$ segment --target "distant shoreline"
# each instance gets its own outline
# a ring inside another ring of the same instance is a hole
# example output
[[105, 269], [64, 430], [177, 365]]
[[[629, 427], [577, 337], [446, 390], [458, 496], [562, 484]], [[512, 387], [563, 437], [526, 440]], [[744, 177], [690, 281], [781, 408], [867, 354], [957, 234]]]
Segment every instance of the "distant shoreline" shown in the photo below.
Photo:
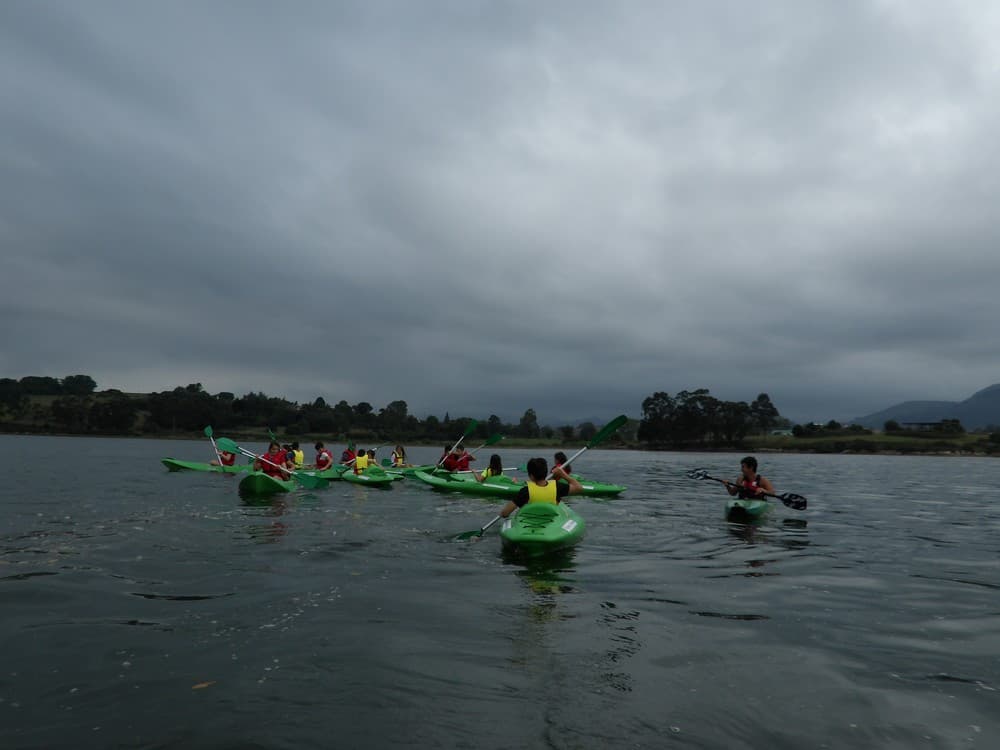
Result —
[[[900, 436], [871, 435], [845, 440], [826, 438], [776, 438], [765, 436], [741, 446], [700, 446], [688, 448], [661, 448], [633, 442], [601, 445], [601, 450], [627, 450], [657, 453], [679, 453], [843, 455], [958, 457], [1000, 457], [1000, 444], [989, 442], [985, 435], [972, 433], [951, 441]], [[15, 437], [60, 437], [181, 441], [209, 443], [202, 434], [88, 434], [53, 432], [0, 431], [0, 435]], [[510, 438], [492, 447], [494, 451], [506, 448], [525, 450], [536, 448], [542, 450], [571, 450], [580, 448], [585, 441], [576, 440], [566, 441]], [[309, 450], [318, 438], [331, 446], [346, 445], [347, 441], [340, 439], [277, 435], [279, 443], [297, 442]], [[232, 432], [225, 436], [241, 441], [266, 444], [271, 438], [265, 433]], [[396, 443], [387, 441], [351, 438], [352, 442], [365, 448], [388, 447]], [[443, 441], [423, 441], [402, 442], [405, 447], [443, 447]], [[886, 445], [886, 440], [897, 444]]]

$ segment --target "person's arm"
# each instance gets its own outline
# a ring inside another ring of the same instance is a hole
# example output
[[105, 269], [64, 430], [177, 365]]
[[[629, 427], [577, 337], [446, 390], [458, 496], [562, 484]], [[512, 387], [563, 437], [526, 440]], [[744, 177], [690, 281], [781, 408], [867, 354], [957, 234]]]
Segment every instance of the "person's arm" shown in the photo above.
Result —
[[739, 490], [738, 487], [738, 479], [736, 483], [732, 483], [727, 480], [724, 485], [729, 495], [732, 496], [737, 494]]
[[771, 494], [776, 494], [773, 486], [770, 481], [765, 478], [761, 475], [759, 485], [759, 489]]
[[522, 507], [529, 501], [529, 494], [527, 486], [521, 488], [511, 501], [510, 501], [504, 506], [499, 515], [503, 518], [507, 518], [515, 509]]
[[567, 495], [579, 494], [583, 492], [583, 486], [575, 479], [571, 476], [560, 466], [553, 468], [552, 473], [553, 480], [566, 480], [568, 487]]

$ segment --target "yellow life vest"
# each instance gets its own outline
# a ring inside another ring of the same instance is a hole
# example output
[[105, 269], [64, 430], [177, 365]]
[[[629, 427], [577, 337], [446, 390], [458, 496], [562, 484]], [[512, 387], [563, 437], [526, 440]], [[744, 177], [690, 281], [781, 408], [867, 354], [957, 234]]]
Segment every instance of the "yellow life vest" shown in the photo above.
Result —
[[357, 474], [369, 467], [369, 459], [367, 454], [361, 454], [356, 457], [355, 464], [355, 470]]
[[491, 468], [488, 467], [483, 471], [482, 476], [485, 478], [496, 476], [500, 476], [503, 472], [496, 472], [495, 474]]
[[405, 455], [393, 452], [394, 466], [403, 466], [405, 462]]
[[549, 480], [545, 486], [539, 486], [535, 482], [528, 480], [527, 485], [529, 498], [528, 503], [539, 503], [558, 504], [558, 499], [557, 490], [558, 486], [556, 480]]
[[300, 450], [293, 451], [294, 456], [294, 460], [296, 467], [303, 467], [304, 463], [305, 456], [304, 451]]

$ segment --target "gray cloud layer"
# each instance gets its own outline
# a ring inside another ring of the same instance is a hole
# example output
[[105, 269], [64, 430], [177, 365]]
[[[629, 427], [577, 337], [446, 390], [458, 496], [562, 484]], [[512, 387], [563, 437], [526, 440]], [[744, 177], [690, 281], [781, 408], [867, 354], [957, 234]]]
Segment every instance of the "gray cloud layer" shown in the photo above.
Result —
[[766, 390], [783, 412], [797, 418], [851, 417], [908, 398], [959, 399], [1000, 378], [997, 336], [1000, 226], [996, 216], [1000, 14], [988, 3], [889, 2], [651, 3], [509, 2], [235, 3], [19, 2], [0, 3], [0, 301], [3, 375], [90, 373], [104, 386], [149, 391], [200, 380], [211, 391], [260, 389], [297, 399], [406, 400], [414, 412], [516, 415], [531, 405], [544, 421], [639, 412], [641, 400], [654, 391], [708, 386], [720, 398], [749, 399]]

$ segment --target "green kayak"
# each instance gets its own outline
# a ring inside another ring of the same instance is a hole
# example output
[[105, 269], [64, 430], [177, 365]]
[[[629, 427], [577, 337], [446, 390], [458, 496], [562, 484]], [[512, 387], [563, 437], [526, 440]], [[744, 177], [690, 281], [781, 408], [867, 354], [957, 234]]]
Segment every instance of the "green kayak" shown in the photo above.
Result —
[[[523, 482], [516, 482], [510, 477], [504, 475], [488, 478], [480, 484], [471, 473], [464, 474], [416, 472], [414, 476], [427, 484], [441, 490], [449, 490], [471, 495], [486, 496], [509, 497], [517, 494], [519, 490], [525, 486]], [[583, 486], [583, 496], [599, 496], [616, 495], [624, 491], [626, 487], [618, 485], [599, 483], [573, 475]]]
[[256, 495], [273, 494], [277, 493], [288, 492], [296, 488], [296, 483], [294, 479], [282, 480], [263, 473], [254, 471], [240, 480], [239, 489], [240, 494]]
[[414, 476], [417, 471], [431, 472], [437, 466], [433, 464], [428, 464], [426, 465], [410, 466], [396, 467], [392, 466], [384, 467], [383, 468], [386, 473], [401, 475], [405, 477], [409, 477]]
[[341, 478], [345, 481], [356, 484], [381, 487], [389, 487], [395, 481], [402, 480], [404, 475], [396, 473], [388, 473], [377, 467], [371, 467], [366, 469], [360, 474], [356, 474], [351, 470], [342, 473]]
[[250, 466], [247, 464], [228, 466], [221, 466], [198, 462], [193, 462], [169, 458], [164, 458], [160, 460], [168, 470], [172, 472], [185, 470], [206, 472], [223, 473], [240, 473], [249, 470]]
[[574, 545], [581, 540], [585, 532], [585, 521], [566, 504], [528, 503], [502, 522], [500, 533], [504, 547], [515, 548], [521, 552], [532, 555], [555, 551]]
[[767, 513], [772, 504], [765, 500], [749, 499], [731, 499], [726, 501], [725, 508], [726, 518], [731, 521], [738, 522], [743, 522], [750, 521], [761, 518]]

